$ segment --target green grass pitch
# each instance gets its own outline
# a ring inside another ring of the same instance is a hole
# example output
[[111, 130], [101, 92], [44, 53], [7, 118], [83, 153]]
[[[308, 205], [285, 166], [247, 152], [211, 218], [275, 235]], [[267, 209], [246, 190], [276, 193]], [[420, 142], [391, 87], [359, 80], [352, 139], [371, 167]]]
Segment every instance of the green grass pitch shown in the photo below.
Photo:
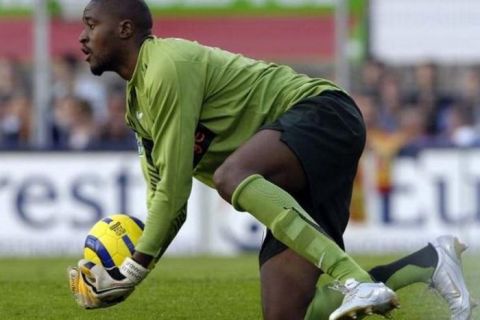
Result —
[[[9, 320], [49, 319], [56, 320], [97, 319], [116, 320], [183, 319], [233, 319], [261, 319], [259, 280], [256, 257], [252, 255], [231, 258], [193, 257], [186, 258], [168, 257], [163, 259], [145, 282], [124, 303], [109, 309], [85, 311], [77, 307], [69, 293], [66, 275], [66, 267], [75, 262], [75, 258], [11, 259], [0, 259], [0, 319]], [[449, 320], [447, 307], [439, 297], [425, 286], [419, 284], [398, 291], [403, 306], [392, 314], [393, 319], [404, 320]], [[467, 255], [464, 260], [464, 269], [470, 289], [475, 297], [480, 298], [480, 255]], [[390, 262], [398, 256], [357, 256], [357, 260], [366, 267]], [[480, 310], [475, 310], [473, 319], [480, 319]], [[373, 315], [367, 319], [381, 319]]]

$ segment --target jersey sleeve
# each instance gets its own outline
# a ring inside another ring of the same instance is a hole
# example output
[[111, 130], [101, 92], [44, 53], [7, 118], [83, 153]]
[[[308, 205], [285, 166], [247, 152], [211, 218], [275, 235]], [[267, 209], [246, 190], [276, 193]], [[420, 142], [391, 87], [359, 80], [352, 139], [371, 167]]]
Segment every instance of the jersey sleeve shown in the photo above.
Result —
[[184, 72], [172, 61], [167, 58], [162, 58], [151, 65], [145, 77], [145, 92], [149, 105], [146, 109], [152, 122], [150, 133], [153, 143], [151, 154], [151, 161], [160, 175], [160, 179], [155, 188], [149, 193], [148, 213], [143, 234], [135, 250], [159, 258], [164, 252], [179, 230], [185, 219], [186, 213], [186, 207], [192, 184], [194, 136], [202, 102], [203, 88], [201, 78]]

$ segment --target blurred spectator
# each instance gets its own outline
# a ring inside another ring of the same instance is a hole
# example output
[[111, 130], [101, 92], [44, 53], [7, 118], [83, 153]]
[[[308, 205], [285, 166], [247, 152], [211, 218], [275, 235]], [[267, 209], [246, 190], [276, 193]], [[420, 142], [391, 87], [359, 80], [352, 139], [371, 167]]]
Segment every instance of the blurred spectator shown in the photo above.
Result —
[[92, 75], [86, 64], [82, 64], [82, 67], [78, 69], [75, 80], [74, 93], [77, 96], [89, 102], [92, 108], [94, 118], [98, 122], [103, 122], [107, 117], [107, 110], [108, 84], [100, 78]]
[[10, 96], [15, 92], [21, 91], [20, 75], [13, 60], [6, 59], [0, 57], [0, 100], [6, 99]]
[[368, 133], [375, 130], [379, 130], [378, 118], [378, 109], [375, 103], [376, 99], [375, 99], [374, 95], [367, 93], [354, 93], [352, 96], [359, 108], [362, 114], [367, 131], [367, 140], [368, 138]]
[[369, 94], [375, 98], [379, 98], [379, 91], [380, 85], [384, 75], [385, 69], [384, 64], [377, 60], [373, 58], [369, 58], [362, 64], [360, 73], [361, 77], [359, 86], [357, 89], [358, 92], [363, 92]]
[[393, 131], [386, 130], [381, 126], [379, 121], [380, 117], [380, 113], [378, 109], [375, 105], [373, 96], [367, 95], [355, 95], [356, 101], [364, 117], [367, 130], [366, 152], [371, 152], [371, 154], [375, 159], [377, 174], [377, 186], [381, 192], [389, 192], [391, 185], [390, 169], [392, 161], [404, 144], [405, 140], [403, 133], [399, 131], [391, 132]]
[[399, 113], [401, 112], [402, 104], [402, 96], [399, 82], [396, 76], [392, 71], [384, 74], [382, 81], [378, 85], [378, 98], [379, 126], [384, 130], [390, 132], [395, 132], [398, 128]]
[[108, 98], [107, 114], [107, 118], [101, 127], [100, 134], [99, 136], [101, 145], [98, 147], [104, 150], [125, 150], [134, 149], [136, 146], [134, 135], [132, 130], [127, 127], [125, 120], [125, 111], [126, 107], [125, 94], [122, 92], [115, 92]]
[[[399, 151], [404, 146], [405, 140], [404, 134], [399, 131], [393, 131], [385, 130], [380, 124], [380, 109], [375, 105], [373, 96], [368, 94], [356, 94], [354, 97], [363, 115], [365, 121], [367, 132], [367, 136], [365, 152], [361, 159], [353, 191], [352, 205], [361, 203], [358, 198], [364, 193], [361, 187], [365, 185], [363, 180], [365, 176], [373, 176], [375, 181], [371, 181], [369, 187], [374, 187], [378, 192], [385, 208], [389, 207], [388, 204], [391, 198], [391, 194], [393, 189], [392, 176], [392, 168], [393, 162]], [[351, 209], [353, 221], [357, 220], [356, 216], [360, 210], [353, 207]], [[367, 156], [370, 161], [364, 161]], [[364, 173], [365, 169], [368, 173]], [[366, 215], [362, 212], [362, 216]]]
[[459, 92], [459, 103], [464, 110], [465, 116], [470, 118], [472, 120], [472, 124], [475, 128], [477, 132], [480, 132], [480, 68], [478, 67], [464, 69], [459, 82], [460, 83]]
[[473, 119], [471, 116], [470, 111], [463, 106], [459, 105], [456, 105], [449, 109], [446, 120], [446, 124], [445, 137], [447, 142], [454, 146], [463, 147], [470, 147], [474, 145], [479, 141], [479, 137], [473, 125]]
[[438, 146], [438, 144], [432, 136], [428, 134], [427, 121], [427, 115], [422, 111], [425, 109], [418, 105], [412, 104], [404, 106], [404, 107], [399, 115], [399, 134], [402, 136], [403, 144], [398, 152], [398, 155], [407, 156], [416, 156], [421, 149], [430, 146]]
[[27, 148], [29, 143], [32, 118], [31, 117], [32, 111], [30, 99], [25, 95], [18, 93], [5, 100], [1, 105], [0, 122], [0, 141], [2, 149], [23, 149]]
[[98, 127], [93, 116], [93, 110], [89, 102], [80, 98], [72, 96], [68, 96], [58, 100], [57, 104], [55, 106], [54, 118], [55, 128], [55, 148], [59, 149], [84, 150], [95, 149], [99, 143], [98, 136]]
[[99, 78], [94, 76], [87, 68], [87, 64], [81, 64], [76, 55], [68, 53], [55, 60], [53, 64], [52, 87], [53, 100], [69, 96], [76, 96], [89, 102], [92, 107], [93, 114], [96, 121], [101, 122], [105, 120], [107, 116], [106, 106], [107, 102], [107, 83]]
[[52, 99], [54, 100], [68, 96], [74, 95], [75, 79], [77, 71], [77, 58], [74, 56], [69, 54], [65, 54], [60, 57], [53, 60], [52, 65]]
[[[439, 66], [428, 62], [408, 67], [387, 65], [371, 57], [361, 65], [352, 84], [357, 101], [362, 109], [368, 129], [367, 149], [376, 153], [386, 169], [390, 159], [399, 153], [414, 155], [422, 148], [444, 146], [456, 147], [480, 146], [480, 66]], [[79, 61], [78, 55], [67, 53], [53, 61], [51, 94], [52, 98], [51, 118], [52, 136], [47, 139], [53, 141], [51, 148], [85, 150], [130, 150], [135, 147], [133, 132], [126, 127], [124, 118], [125, 112], [124, 82], [112, 73], [101, 78], [91, 75], [87, 65]], [[31, 94], [32, 66], [29, 62], [20, 62], [13, 59], [0, 57], [0, 146], [1, 150], [29, 148], [33, 118]], [[388, 181], [388, 173], [378, 180]]]
[[[360, 160], [353, 186], [351, 203], [350, 207], [351, 219], [352, 222], [364, 222], [367, 216], [366, 209], [366, 197], [365, 188], [369, 189], [369, 184], [365, 179], [368, 177], [365, 158], [369, 156], [365, 152]], [[367, 93], [357, 93], [352, 96], [361, 110], [367, 131], [367, 144], [368, 144], [370, 133], [378, 128], [378, 117], [377, 108], [375, 104], [375, 98], [373, 94]]]
[[430, 134], [439, 134], [444, 128], [444, 123], [442, 122], [443, 114], [450, 106], [454, 101], [453, 96], [449, 93], [441, 91], [439, 80], [438, 66], [430, 62], [414, 65], [414, 80], [407, 95], [408, 102], [422, 106], [423, 111], [427, 116], [427, 129]]

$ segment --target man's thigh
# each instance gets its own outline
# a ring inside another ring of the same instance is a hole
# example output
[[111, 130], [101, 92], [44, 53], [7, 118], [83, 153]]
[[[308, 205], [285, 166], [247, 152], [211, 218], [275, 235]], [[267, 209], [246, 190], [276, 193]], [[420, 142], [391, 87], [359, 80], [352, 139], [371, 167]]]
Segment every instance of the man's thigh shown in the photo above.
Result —
[[234, 191], [244, 179], [253, 174], [260, 174], [266, 179], [293, 195], [304, 192], [306, 187], [306, 180], [304, 171], [298, 158], [289, 146], [281, 140], [282, 133], [277, 130], [264, 129], [259, 131], [245, 143], [232, 153], [216, 171], [214, 177], [215, 186], [217, 190], [224, 199], [229, 202]]
[[289, 320], [304, 319], [306, 311], [315, 293], [315, 287], [321, 271], [313, 265], [290, 249], [286, 249], [262, 264], [260, 271], [262, 304], [264, 319], [269, 320]]

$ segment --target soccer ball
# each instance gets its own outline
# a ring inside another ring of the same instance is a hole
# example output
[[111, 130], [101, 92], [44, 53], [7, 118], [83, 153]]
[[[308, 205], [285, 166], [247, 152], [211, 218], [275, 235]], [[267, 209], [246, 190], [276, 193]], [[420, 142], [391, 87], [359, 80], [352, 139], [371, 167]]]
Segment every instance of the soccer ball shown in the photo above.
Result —
[[143, 222], [136, 218], [125, 214], [115, 214], [99, 220], [90, 230], [86, 238], [84, 246], [84, 258], [96, 264], [102, 264], [106, 270], [112, 270], [120, 266], [126, 257], [131, 257], [134, 251], [136, 245], [143, 231], [144, 226]]

